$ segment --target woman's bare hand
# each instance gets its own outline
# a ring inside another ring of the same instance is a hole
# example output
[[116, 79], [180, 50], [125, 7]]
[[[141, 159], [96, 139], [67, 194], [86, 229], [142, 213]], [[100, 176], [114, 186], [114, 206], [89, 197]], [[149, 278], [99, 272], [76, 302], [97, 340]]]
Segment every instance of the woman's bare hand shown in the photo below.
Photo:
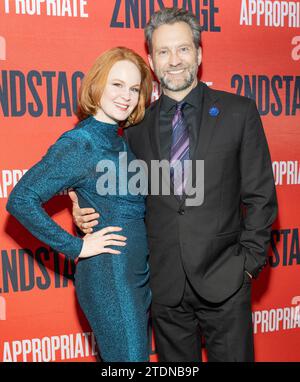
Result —
[[98, 231], [94, 233], [85, 235], [83, 238], [84, 243], [83, 244], [82, 249], [80, 253], [79, 258], [86, 258], [95, 256], [103, 253], [120, 254], [121, 252], [117, 250], [110, 248], [110, 246], [125, 246], [126, 244], [127, 237], [123, 236], [119, 234], [115, 234], [114, 232], [118, 232], [122, 230], [122, 227], [117, 227], [109, 226]]

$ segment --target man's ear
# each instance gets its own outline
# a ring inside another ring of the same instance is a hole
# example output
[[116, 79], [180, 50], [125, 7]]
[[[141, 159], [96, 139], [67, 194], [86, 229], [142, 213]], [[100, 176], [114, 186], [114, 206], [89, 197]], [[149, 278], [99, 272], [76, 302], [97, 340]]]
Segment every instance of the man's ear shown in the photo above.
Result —
[[150, 54], [148, 54], [148, 60], [150, 67], [154, 73], [154, 67], [152, 58]]
[[202, 61], [202, 49], [200, 46], [198, 49], [197, 56], [198, 65], [199, 67]]

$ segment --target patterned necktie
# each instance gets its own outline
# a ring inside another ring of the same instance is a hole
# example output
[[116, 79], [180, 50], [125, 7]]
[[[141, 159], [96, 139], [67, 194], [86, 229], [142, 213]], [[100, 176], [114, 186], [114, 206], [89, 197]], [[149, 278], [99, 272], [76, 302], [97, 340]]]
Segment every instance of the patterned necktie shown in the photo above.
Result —
[[174, 193], [177, 195], [182, 195], [185, 189], [186, 182], [187, 178], [187, 174], [184, 170], [184, 160], [189, 160], [189, 135], [188, 130], [183, 114], [183, 109], [186, 104], [185, 102], [181, 102], [176, 105], [176, 109], [175, 114], [172, 121], [172, 141], [170, 158], [171, 172], [171, 179], [174, 185]]

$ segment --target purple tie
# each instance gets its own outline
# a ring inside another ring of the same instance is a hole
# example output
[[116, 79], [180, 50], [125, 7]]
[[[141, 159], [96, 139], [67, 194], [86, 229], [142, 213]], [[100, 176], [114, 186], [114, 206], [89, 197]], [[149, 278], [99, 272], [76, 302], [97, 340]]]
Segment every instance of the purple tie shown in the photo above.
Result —
[[183, 109], [186, 104], [185, 102], [181, 102], [176, 105], [176, 109], [175, 114], [172, 121], [172, 139], [170, 159], [171, 171], [171, 179], [174, 185], [174, 193], [178, 195], [182, 195], [185, 189], [186, 182], [187, 178], [187, 173], [184, 173], [184, 160], [189, 160], [189, 135], [188, 130], [183, 114]]

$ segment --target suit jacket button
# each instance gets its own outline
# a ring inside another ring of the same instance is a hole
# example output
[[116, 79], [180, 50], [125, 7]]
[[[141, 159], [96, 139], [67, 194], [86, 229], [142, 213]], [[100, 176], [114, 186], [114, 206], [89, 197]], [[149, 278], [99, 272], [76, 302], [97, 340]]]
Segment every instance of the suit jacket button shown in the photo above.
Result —
[[179, 209], [178, 212], [180, 215], [184, 215], [185, 214], [185, 210], [183, 209]]

